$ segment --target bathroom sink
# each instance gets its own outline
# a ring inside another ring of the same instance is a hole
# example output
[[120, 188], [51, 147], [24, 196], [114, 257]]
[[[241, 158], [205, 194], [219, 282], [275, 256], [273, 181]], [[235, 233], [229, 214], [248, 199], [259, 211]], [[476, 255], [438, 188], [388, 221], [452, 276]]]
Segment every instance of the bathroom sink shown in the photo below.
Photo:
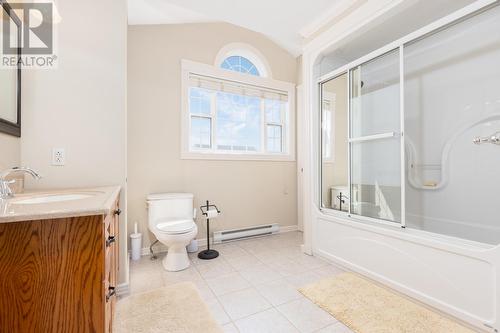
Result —
[[32, 195], [25, 197], [20, 197], [12, 199], [12, 204], [16, 204], [25, 205], [34, 204], [55, 203], [59, 202], [68, 201], [79, 200], [89, 198], [96, 195], [96, 193], [92, 193], [78, 193], [56, 194], [48, 194]]

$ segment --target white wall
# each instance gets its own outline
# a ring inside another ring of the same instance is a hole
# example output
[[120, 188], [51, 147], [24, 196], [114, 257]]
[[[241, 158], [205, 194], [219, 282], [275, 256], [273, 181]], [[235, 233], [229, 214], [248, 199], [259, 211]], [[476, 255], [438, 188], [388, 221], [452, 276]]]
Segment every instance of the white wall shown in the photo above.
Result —
[[[24, 165], [28, 165], [41, 173], [43, 179], [39, 181], [27, 180], [27, 188], [52, 188], [89, 187], [107, 185], [123, 185], [121, 207], [125, 212], [126, 160], [126, 94], [127, 16], [125, 0], [89, 1], [65, 0], [57, 2], [62, 21], [57, 27], [59, 37], [57, 46], [58, 68], [50, 70], [25, 70], [23, 74], [21, 160]], [[126, 259], [126, 214], [122, 214], [121, 271], [120, 281], [127, 281], [128, 270]], [[61, 167], [51, 166], [51, 156], [53, 147], [66, 149], [66, 165]]]
[[20, 162], [20, 139], [16, 137], [2, 133], [0, 133], [0, 171], [14, 166], [18, 166]]
[[[200, 24], [135, 26], [129, 26], [128, 56], [129, 90], [128, 107], [129, 111], [128, 134], [129, 225], [137, 221], [145, 237], [143, 246], [148, 246], [153, 237], [147, 230], [146, 195], [156, 192], [190, 192], [194, 194], [197, 208], [207, 199], [215, 202], [223, 211], [221, 217], [210, 226], [215, 230], [245, 227], [270, 223], [278, 223], [283, 226], [297, 226], [296, 162], [180, 160], [181, 88], [181, 58], [214, 65], [218, 51], [227, 44], [236, 42], [249, 44], [265, 56], [270, 66], [274, 79], [296, 83], [296, 59], [263, 35], [228, 24], [220, 23]], [[205, 238], [205, 225], [200, 217], [198, 238]]]

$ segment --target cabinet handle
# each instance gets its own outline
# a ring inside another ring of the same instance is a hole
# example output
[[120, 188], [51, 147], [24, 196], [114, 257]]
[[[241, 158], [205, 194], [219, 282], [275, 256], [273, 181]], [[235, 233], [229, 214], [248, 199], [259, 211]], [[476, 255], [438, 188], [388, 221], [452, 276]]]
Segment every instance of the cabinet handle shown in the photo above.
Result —
[[114, 211], [115, 216], [116, 215], [120, 215], [122, 211], [120, 211], [122, 210], [118, 208], [118, 209]]
[[106, 241], [106, 247], [108, 247], [113, 243], [117, 240], [116, 239], [115, 236], [109, 236], [107, 240]]
[[116, 295], [116, 291], [115, 287], [110, 286], [109, 288], [108, 286], [109, 291], [107, 295], [106, 296], [106, 301], [107, 303], [110, 299], [110, 298]]

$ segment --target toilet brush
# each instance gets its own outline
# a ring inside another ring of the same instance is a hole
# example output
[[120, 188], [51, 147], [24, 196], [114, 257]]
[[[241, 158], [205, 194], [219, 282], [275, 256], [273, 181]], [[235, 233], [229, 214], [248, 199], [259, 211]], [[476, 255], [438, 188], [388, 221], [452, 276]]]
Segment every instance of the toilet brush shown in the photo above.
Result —
[[207, 249], [202, 251], [198, 253], [198, 258], [205, 260], [213, 259], [218, 257], [219, 255], [218, 251], [210, 249], [210, 218], [215, 218], [221, 213], [215, 205], [211, 205], [207, 199], [205, 206], [201, 206], [200, 209], [202, 211], [202, 215], [206, 217], [207, 226], [206, 231], [207, 229]]

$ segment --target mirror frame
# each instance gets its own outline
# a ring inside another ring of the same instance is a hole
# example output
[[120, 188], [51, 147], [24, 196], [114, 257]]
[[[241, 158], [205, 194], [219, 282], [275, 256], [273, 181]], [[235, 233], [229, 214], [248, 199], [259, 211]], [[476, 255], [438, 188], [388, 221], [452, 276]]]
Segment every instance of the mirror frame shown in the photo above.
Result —
[[[15, 123], [5, 120], [0, 117], [0, 132], [18, 137], [22, 136], [21, 135], [21, 63], [19, 60], [17, 68], [17, 122]], [[18, 51], [17, 54], [19, 59], [21, 59], [22, 52], [21, 51], [21, 45], [22, 23], [9, 4], [4, 0], [0, 0], [0, 4], [2, 8], [3, 12], [1, 15], [8, 15], [11, 19], [17, 26]]]

